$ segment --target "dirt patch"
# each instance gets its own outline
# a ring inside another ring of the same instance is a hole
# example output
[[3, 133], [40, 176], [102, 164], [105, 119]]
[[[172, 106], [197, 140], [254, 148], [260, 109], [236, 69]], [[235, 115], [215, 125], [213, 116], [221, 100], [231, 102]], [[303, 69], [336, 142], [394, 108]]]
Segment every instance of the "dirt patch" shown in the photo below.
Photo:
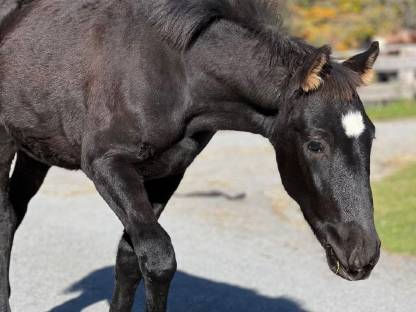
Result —
[[416, 155], [412, 154], [402, 155], [393, 157], [375, 164], [372, 176], [372, 180], [376, 181], [380, 180], [387, 176], [391, 175], [391, 174], [404, 168], [410, 164], [416, 161]]
[[276, 191], [272, 192], [265, 192], [265, 195], [270, 198], [272, 211], [280, 220], [289, 224], [299, 229], [307, 229], [307, 225], [304, 219], [299, 206], [297, 204], [283, 189], [276, 187]]

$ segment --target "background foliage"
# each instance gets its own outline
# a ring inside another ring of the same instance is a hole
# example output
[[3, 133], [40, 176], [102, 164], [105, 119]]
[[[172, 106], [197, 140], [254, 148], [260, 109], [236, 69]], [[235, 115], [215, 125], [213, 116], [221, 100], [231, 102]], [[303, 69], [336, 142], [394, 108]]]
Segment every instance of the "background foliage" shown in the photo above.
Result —
[[286, 18], [285, 22], [292, 32], [312, 43], [319, 45], [330, 43], [335, 49], [342, 50], [360, 47], [373, 37], [380, 35], [384, 36], [404, 28], [407, 29], [416, 29], [416, 0], [280, 0], [279, 2]]

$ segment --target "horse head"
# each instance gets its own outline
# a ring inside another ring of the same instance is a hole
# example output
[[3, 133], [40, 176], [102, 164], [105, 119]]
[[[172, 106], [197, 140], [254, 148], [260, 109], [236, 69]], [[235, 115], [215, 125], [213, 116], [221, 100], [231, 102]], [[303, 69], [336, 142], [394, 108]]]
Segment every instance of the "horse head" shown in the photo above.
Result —
[[278, 166], [284, 186], [289, 194], [298, 202], [306, 219], [320, 242], [326, 251], [328, 263], [332, 271], [348, 280], [359, 280], [368, 277], [378, 260], [380, 252], [380, 241], [374, 225], [372, 193], [370, 183], [370, 155], [375, 132], [375, 127], [367, 115], [356, 89], [361, 85], [367, 83], [372, 73], [372, 67], [379, 53], [378, 43], [373, 43], [369, 50], [350, 59], [341, 64], [330, 61], [330, 48], [324, 47], [311, 54], [304, 64], [291, 79], [285, 95], [285, 100], [279, 113], [270, 139], [275, 148]]

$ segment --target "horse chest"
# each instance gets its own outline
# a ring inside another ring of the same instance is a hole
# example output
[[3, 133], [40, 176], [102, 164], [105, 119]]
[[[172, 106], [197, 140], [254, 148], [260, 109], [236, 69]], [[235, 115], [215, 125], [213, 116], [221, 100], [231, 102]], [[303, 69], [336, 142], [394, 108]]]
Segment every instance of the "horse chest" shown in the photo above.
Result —
[[152, 158], [145, 162], [140, 166], [140, 170], [145, 177], [149, 179], [161, 178], [174, 175], [183, 174], [185, 171], [210, 140], [213, 134], [210, 134], [202, 137], [186, 137], [181, 140], [166, 150], [155, 155]]

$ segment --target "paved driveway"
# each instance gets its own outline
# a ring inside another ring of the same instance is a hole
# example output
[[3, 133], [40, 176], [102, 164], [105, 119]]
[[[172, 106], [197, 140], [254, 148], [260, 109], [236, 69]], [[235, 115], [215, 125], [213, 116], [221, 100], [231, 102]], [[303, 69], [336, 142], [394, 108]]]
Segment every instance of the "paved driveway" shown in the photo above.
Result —
[[[160, 220], [170, 234], [176, 249], [179, 271], [173, 283], [169, 312], [191, 311], [208, 312], [221, 311], [256, 312], [327, 312], [341, 311], [414, 312], [416, 308], [416, 258], [394, 256], [383, 252], [380, 262], [369, 280], [351, 283], [340, 279], [329, 271], [323, 252], [294, 204], [283, 191], [275, 164], [273, 151], [265, 140], [257, 136], [238, 133], [220, 133], [192, 166], [179, 190], [179, 195], [197, 191], [220, 190], [230, 194], [246, 193], [246, 198], [239, 201], [230, 201], [224, 198], [190, 198], [175, 196]], [[107, 311], [112, 289], [113, 269], [117, 243], [122, 231], [121, 225], [82, 173], [52, 169], [41, 191], [32, 202], [28, 215], [16, 237], [12, 263], [12, 307], [14, 312], [65, 311]], [[389, 173], [392, 168], [411, 158], [416, 158], [416, 120], [379, 124], [373, 158], [373, 171], [375, 180]], [[134, 311], [142, 311], [142, 299], [140, 295]]]

